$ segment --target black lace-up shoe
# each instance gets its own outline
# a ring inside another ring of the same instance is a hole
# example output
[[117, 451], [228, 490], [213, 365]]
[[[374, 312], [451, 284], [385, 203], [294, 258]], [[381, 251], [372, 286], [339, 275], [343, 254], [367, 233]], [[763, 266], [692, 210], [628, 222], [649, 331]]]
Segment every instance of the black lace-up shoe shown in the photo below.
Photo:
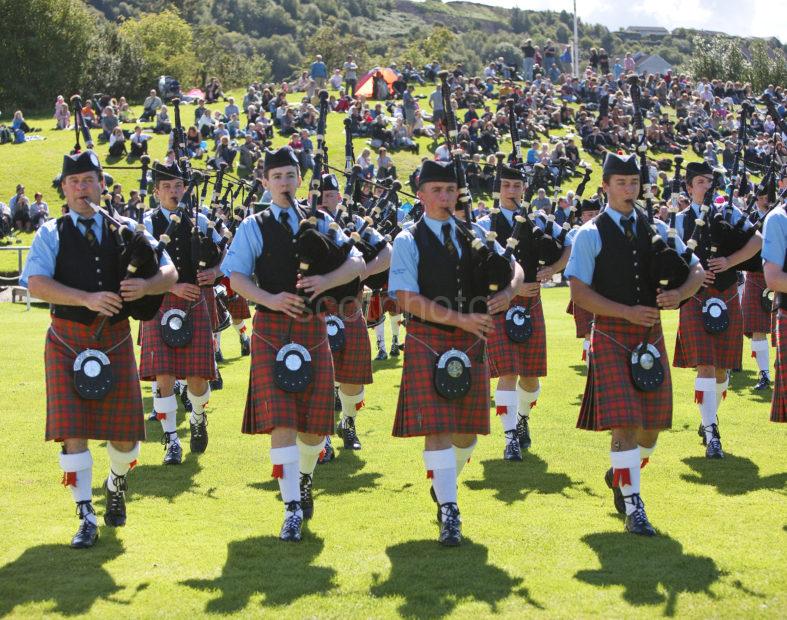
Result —
[[285, 513], [285, 517], [279, 536], [280, 540], [288, 542], [300, 542], [302, 538], [302, 533], [303, 515], [300, 502], [293, 501], [285, 504], [286, 509]]
[[205, 453], [208, 443], [207, 420], [207, 414], [203, 413], [202, 418], [202, 422], [195, 424], [190, 422], [190, 451], [193, 453]]
[[175, 432], [169, 433], [164, 432], [161, 442], [165, 447], [165, 453], [163, 461], [163, 465], [178, 465], [182, 463], [182, 448], [179, 442], [172, 440], [177, 436]]
[[312, 518], [314, 511], [314, 503], [312, 493], [312, 476], [307, 474], [301, 474], [300, 479], [301, 506], [304, 520], [308, 520]]
[[516, 429], [515, 430], [505, 432], [506, 444], [504, 451], [504, 459], [507, 461], [522, 461], [523, 459]]
[[657, 533], [649, 521], [645, 512], [644, 504], [639, 494], [633, 494], [624, 498], [627, 503], [633, 503], [635, 507], [634, 512], [626, 516], [625, 525], [626, 531], [636, 535], [647, 536], [653, 536]]
[[447, 503], [440, 506], [441, 518], [441, 523], [439, 539], [439, 543], [445, 546], [459, 546], [462, 540], [461, 529], [461, 522], [459, 510], [457, 504], [453, 503]]
[[127, 481], [126, 476], [117, 476], [111, 472], [112, 481], [117, 491], [111, 491], [106, 480], [104, 484], [106, 493], [106, 511], [104, 517], [104, 521], [107, 526], [114, 527], [123, 527], [126, 523], [126, 514], [125, 493], [127, 489]]
[[76, 513], [80, 520], [80, 525], [70, 544], [71, 548], [80, 549], [93, 547], [99, 538], [98, 525], [86, 518], [87, 514], [95, 515], [95, 512], [90, 501], [77, 502]]
[[620, 514], [625, 514], [625, 504], [622, 492], [618, 486], [614, 486], [614, 476], [613, 469], [609, 468], [604, 477], [606, 485], [612, 490], [615, 509]]

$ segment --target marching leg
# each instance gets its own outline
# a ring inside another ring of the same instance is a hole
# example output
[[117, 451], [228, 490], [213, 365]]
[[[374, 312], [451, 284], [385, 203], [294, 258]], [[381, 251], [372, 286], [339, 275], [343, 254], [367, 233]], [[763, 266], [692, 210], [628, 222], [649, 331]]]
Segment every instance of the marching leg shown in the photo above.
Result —
[[[188, 397], [192, 404], [192, 411], [190, 415], [190, 450], [194, 453], [204, 453], [208, 445], [207, 416], [205, 409], [211, 394], [210, 386], [206, 383], [203, 394], [197, 395], [189, 388], [187, 393]], [[190, 385], [192, 386], [205, 381], [193, 378]]]
[[427, 469], [427, 477], [431, 478], [432, 485], [439, 508], [438, 517], [441, 525], [439, 542], [446, 546], [458, 546], [461, 542], [461, 522], [457, 502], [457, 476], [456, 459], [453, 448], [437, 450], [425, 450], [423, 454], [424, 462]]
[[72, 539], [71, 548], [91, 548], [99, 538], [98, 523], [92, 503], [92, 474], [93, 460], [89, 449], [76, 453], [65, 453], [65, 444], [60, 457], [60, 465], [63, 472], [63, 485], [69, 487], [77, 508], [77, 515], [80, 520], [79, 529]]
[[283, 447], [270, 449], [270, 459], [273, 466], [272, 477], [276, 478], [278, 482], [282, 499], [285, 506], [285, 515], [280, 534], [280, 540], [291, 542], [299, 542], [301, 538], [301, 531], [303, 519], [303, 513], [300, 500], [299, 471], [300, 452], [296, 444]]
[[698, 405], [702, 421], [700, 432], [703, 442], [706, 447], [706, 458], [723, 458], [723, 454], [718, 430], [717, 417], [717, 385], [714, 377], [698, 377], [695, 381], [695, 401]]
[[125, 525], [126, 519], [125, 493], [127, 489], [127, 474], [136, 464], [140, 449], [140, 442], [135, 443], [132, 449], [127, 451], [122, 451], [111, 442], [107, 442], [107, 448], [110, 464], [109, 473], [105, 482], [106, 498], [106, 512], [104, 518], [105, 524], [112, 527], [120, 527]]
[[503, 390], [498, 388], [495, 393], [496, 414], [501, 420], [505, 436], [504, 459], [508, 461], [521, 461], [522, 457], [519, 439], [517, 432], [519, 398], [517, 392], [513, 390]]
[[300, 492], [300, 501], [304, 520], [308, 520], [312, 518], [314, 510], [314, 505], [312, 493], [313, 475], [318, 459], [325, 446], [325, 437], [315, 445], [304, 442], [299, 434], [296, 441], [299, 452], [299, 460], [300, 478], [299, 482]]
[[517, 433], [519, 440], [521, 449], [529, 449], [532, 443], [529, 427], [529, 417], [531, 409], [536, 406], [537, 401], [540, 394], [540, 385], [536, 377], [536, 389], [531, 391], [523, 387], [521, 378], [517, 385], [517, 390], [519, 399]]

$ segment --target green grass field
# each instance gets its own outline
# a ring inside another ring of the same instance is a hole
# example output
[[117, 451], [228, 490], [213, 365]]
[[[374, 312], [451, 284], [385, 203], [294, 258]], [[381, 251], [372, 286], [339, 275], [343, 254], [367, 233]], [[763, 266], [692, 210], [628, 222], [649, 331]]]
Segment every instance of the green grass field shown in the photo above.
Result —
[[[210, 400], [210, 446], [199, 458], [187, 452], [181, 467], [161, 467], [160, 424], [150, 422], [139, 465], [130, 476], [129, 523], [115, 532], [103, 527], [98, 547], [82, 553], [66, 546], [77, 526], [71, 495], [59, 485], [58, 446], [44, 442], [43, 343], [49, 317], [42, 307], [26, 313], [23, 305], [0, 304], [5, 392], [0, 455], [0, 616], [188, 617], [218, 615], [297, 617], [523, 617], [784, 617], [787, 604], [786, 428], [768, 422], [770, 393], [753, 393], [754, 370], [746, 348], [743, 373], [735, 374], [720, 416], [726, 460], [707, 462], [695, 430], [700, 417], [692, 403], [693, 375], [683, 370], [674, 371], [675, 401], [674, 429], [662, 435], [656, 453], [643, 474], [643, 495], [660, 537], [646, 540], [625, 534], [602, 478], [608, 466], [609, 435], [574, 429], [585, 377], [572, 320], [565, 312], [567, 288], [544, 290], [549, 339], [549, 372], [531, 422], [534, 444], [522, 463], [504, 463], [502, 429], [493, 419], [491, 436], [482, 438], [462, 477], [459, 490], [466, 540], [461, 549], [443, 549], [436, 543], [437, 529], [421, 456], [422, 441], [390, 438], [402, 361], [379, 363], [357, 422], [363, 451], [341, 452], [333, 463], [318, 467], [315, 477], [316, 511], [301, 545], [287, 545], [276, 540], [283, 512], [267, 455], [268, 439], [240, 434], [248, 377], [248, 358], [241, 358], [233, 330], [225, 333], [224, 388]], [[106, 449], [94, 442], [94, 486], [100, 516], [105, 505], [100, 489], [107, 466]], [[673, 350], [676, 315], [665, 315], [668, 352]], [[181, 438], [188, 437], [187, 424], [180, 418]], [[147, 409], [152, 405], [148, 386], [143, 387]]]

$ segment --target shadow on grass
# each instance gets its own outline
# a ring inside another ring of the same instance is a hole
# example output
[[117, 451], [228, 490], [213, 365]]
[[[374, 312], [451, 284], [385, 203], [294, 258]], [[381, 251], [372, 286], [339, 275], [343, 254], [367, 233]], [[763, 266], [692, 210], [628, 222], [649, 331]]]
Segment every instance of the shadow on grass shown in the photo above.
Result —
[[571, 489], [583, 492], [590, 496], [594, 495], [590, 488], [581, 482], [573, 481], [567, 474], [548, 471], [548, 463], [531, 452], [523, 451], [523, 462], [511, 462], [500, 459], [487, 460], [482, 462], [484, 472], [480, 479], [468, 480], [464, 485], [473, 490], [495, 490], [495, 499], [510, 504], [524, 500], [533, 492], [544, 494], [559, 494], [567, 498], [572, 497], [565, 492]]
[[[68, 543], [41, 545], [27, 549], [15, 560], [0, 568], [0, 616], [5, 616], [13, 612], [17, 606], [32, 603], [54, 603], [53, 612], [70, 616], [87, 614], [98, 599], [125, 605], [133, 603], [133, 595], [129, 601], [115, 597], [124, 587], [117, 584], [104, 566], [121, 555], [125, 549], [111, 529], [102, 527], [100, 539], [94, 548], [89, 550], [76, 550], [69, 548]], [[144, 591], [148, 583], [137, 585], [136, 592]], [[77, 526], [77, 519], [73, 519], [74, 532]]]
[[[583, 570], [576, 573], [575, 578], [590, 585], [605, 588], [620, 586], [624, 588], [622, 596], [627, 603], [637, 606], [663, 606], [662, 615], [673, 616], [677, 613], [678, 596], [683, 593], [704, 593], [711, 601], [717, 598], [710, 588], [724, 575], [711, 558], [683, 553], [682, 544], [667, 536], [657, 536], [648, 540], [626, 533], [608, 532], [587, 535], [582, 539], [598, 556], [601, 568], [592, 570]], [[732, 585], [743, 590], [742, 584]]]
[[759, 373], [748, 369], [731, 373], [730, 378], [729, 389], [748, 399], [761, 403], [771, 403], [773, 391], [771, 387], [764, 390], [754, 390], [753, 387], [757, 382], [759, 378]]
[[[163, 498], [171, 502], [186, 493], [194, 493], [197, 486], [195, 482], [196, 477], [202, 469], [197, 456], [189, 453], [188, 440], [181, 436], [181, 442], [184, 451], [183, 462], [179, 465], [164, 465], [160, 463], [140, 465], [134, 468], [129, 477], [129, 495], [131, 500], [138, 496]], [[214, 489], [209, 489], [203, 494], [211, 497]], [[147, 449], [149, 453], [154, 450], [153, 446]], [[163, 446], [159, 456], [163, 458]]]
[[315, 559], [323, 551], [324, 541], [305, 532], [303, 540], [300, 544], [285, 543], [272, 536], [255, 537], [231, 542], [228, 546], [227, 560], [220, 576], [211, 580], [188, 580], [181, 583], [188, 587], [209, 592], [215, 596], [205, 606], [206, 613], [226, 614], [243, 610], [249, 603], [252, 596], [263, 595], [262, 606], [275, 607], [287, 605], [302, 597], [317, 594], [324, 594], [337, 587], [335, 569], [312, 565]]
[[388, 547], [386, 551], [391, 563], [391, 572], [385, 581], [380, 581], [380, 575], [373, 574], [375, 583], [370, 590], [374, 597], [405, 597], [398, 610], [403, 617], [426, 618], [443, 617], [453, 612], [457, 606], [465, 602], [476, 601], [486, 603], [492, 613], [498, 612], [498, 604], [513, 594], [532, 607], [543, 610], [543, 606], [531, 597], [528, 589], [522, 585], [522, 579], [512, 577], [505, 571], [488, 563], [488, 549], [465, 538], [460, 547], [451, 549], [443, 548], [434, 540], [411, 541]]
[[764, 477], [760, 477], [758, 466], [748, 458], [736, 456], [727, 452], [723, 460], [710, 460], [703, 457], [693, 457], [682, 459], [695, 473], [691, 474], [682, 474], [681, 477], [684, 481], [696, 484], [715, 486], [718, 492], [723, 495], [734, 496], [762, 490], [780, 491], [787, 494], [787, 473], [779, 473]]

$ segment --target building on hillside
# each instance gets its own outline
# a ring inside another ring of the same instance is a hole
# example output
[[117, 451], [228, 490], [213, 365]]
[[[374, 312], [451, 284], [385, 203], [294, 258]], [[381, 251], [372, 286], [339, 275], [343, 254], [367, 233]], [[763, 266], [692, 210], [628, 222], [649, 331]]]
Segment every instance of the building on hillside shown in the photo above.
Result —
[[652, 55], [648, 56], [637, 62], [636, 69], [637, 74], [664, 74], [672, 69], [672, 65], [659, 55], [657, 53]]
[[670, 31], [663, 27], [641, 26], [630, 26], [619, 32], [625, 38], [639, 38], [643, 37], [660, 38], [670, 35]]

